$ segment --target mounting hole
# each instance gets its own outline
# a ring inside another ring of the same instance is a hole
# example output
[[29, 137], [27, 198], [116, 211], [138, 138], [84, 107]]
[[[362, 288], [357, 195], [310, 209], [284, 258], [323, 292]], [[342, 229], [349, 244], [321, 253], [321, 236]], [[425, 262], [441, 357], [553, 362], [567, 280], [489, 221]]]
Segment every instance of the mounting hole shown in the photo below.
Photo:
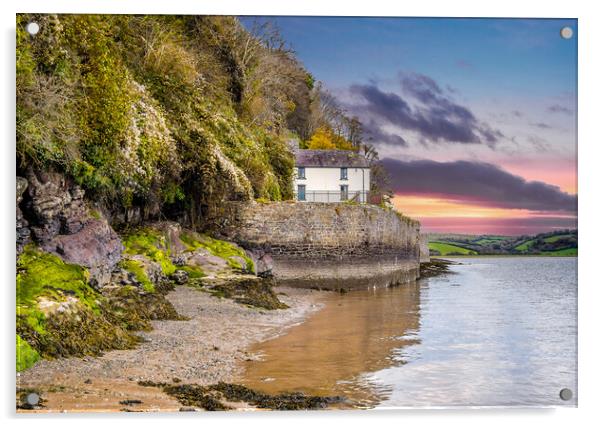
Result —
[[571, 39], [573, 35], [573, 31], [571, 27], [566, 26], [561, 29], [560, 32], [561, 37], [568, 40], [569, 39]]
[[26, 25], [26, 31], [31, 35], [35, 35], [39, 32], [40, 28], [38, 23], [34, 22], [31, 22]]
[[26, 397], [26, 401], [28, 405], [33, 406], [39, 405], [38, 404], [40, 400], [40, 396], [36, 393], [29, 393]]
[[571, 389], [567, 388], [563, 388], [560, 392], [559, 394], [560, 398], [564, 401], [567, 401], [573, 398], [573, 393]]

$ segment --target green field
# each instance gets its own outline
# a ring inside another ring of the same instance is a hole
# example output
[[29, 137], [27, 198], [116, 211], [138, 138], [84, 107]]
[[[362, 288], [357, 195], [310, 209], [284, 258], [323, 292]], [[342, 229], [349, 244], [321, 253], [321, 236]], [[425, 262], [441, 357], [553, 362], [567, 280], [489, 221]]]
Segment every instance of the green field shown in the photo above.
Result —
[[563, 234], [561, 235], [555, 235], [544, 239], [544, 242], [549, 243], [553, 243], [561, 239], [573, 237], [571, 235], [567, 234]]
[[498, 243], [508, 239], [505, 237], [488, 237], [486, 238], [482, 238], [477, 240], [473, 242], [472, 243], [480, 245], [496, 243]]
[[528, 240], [515, 247], [516, 250], [521, 251], [527, 251], [535, 242], [535, 240], [533, 238], [532, 240]]
[[576, 248], [565, 248], [567, 249], [562, 249], [554, 251], [548, 251], [542, 252], [543, 255], [550, 256], [578, 256], [578, 249]]
[[476, 255], [477, 252], [458, 246], [453, 245], [448, 243], [438, 242], [429, 242], [429, 249], [438, 251], [442, 256], [453, 255], [458, 255], [456, 254], [465, 255]]

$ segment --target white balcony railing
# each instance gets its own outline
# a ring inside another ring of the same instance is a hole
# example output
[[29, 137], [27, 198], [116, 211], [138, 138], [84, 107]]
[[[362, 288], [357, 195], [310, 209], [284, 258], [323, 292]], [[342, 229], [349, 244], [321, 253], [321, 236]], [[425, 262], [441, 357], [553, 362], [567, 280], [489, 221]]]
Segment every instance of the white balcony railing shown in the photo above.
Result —
[[345, 192], [341, 191], [307, 191], [303, 192], [295, 193], [295, 198], [297, 201], [308, 202], [320, 202], [324, 203], [335, 202], [354, 201], [360, 203], [366, 203], [368, 199], [368, 191], [349, 191]]

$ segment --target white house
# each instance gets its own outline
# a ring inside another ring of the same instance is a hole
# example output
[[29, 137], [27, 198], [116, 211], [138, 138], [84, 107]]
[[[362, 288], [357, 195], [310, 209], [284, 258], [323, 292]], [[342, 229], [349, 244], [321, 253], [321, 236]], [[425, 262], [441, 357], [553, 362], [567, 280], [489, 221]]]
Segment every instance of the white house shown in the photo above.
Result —
[[295, 153], [296, 159], [295, 196], [298, 201], [315, 202], [337, 202], [352, 200], [362, 203], [367, 203], [370, 186], [370, 170], [369, 163], [365, 156], [347, 150], [308, 150], [296, 149]]

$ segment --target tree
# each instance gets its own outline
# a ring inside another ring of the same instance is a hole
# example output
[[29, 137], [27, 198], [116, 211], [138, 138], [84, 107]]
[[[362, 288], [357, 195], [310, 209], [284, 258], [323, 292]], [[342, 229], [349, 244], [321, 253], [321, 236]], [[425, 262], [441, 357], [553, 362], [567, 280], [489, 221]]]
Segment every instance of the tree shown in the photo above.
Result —
[[371, 172], [370, 189], [370, 195], [371, 199], [380, 201], [378, 202], [385, 205], [390, 205], [390, 201], [394, 194], [391, 185], [391, 179], [389, 173], [384, 167], [374, 146], [365, 143], [362, 147], [364, 156], [367, 158], [370, 165]]
[[310, 149], [320, 149], [333, 150], [337, 148], [332, 139], [332, 133], [328, 129], [324, 127], [319, 127], [308, 142], [307, 147]]
[[309, 149], [321, 149], [340, 150], [357, 151], [357, 148], [348, 140], [342, 136], [335, 133], [330, 127], [323, 126], [318, 128], [306, 144]]

